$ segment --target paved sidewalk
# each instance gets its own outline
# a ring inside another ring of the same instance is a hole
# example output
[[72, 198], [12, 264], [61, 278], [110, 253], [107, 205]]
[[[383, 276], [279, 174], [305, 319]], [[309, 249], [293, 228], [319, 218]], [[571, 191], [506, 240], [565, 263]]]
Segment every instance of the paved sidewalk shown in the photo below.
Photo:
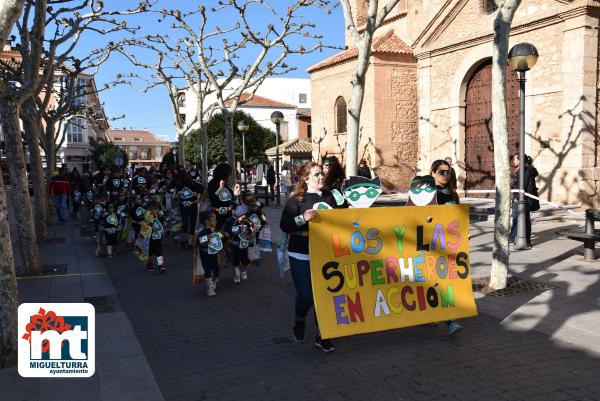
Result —
[[[580, 332], [573, 338], [574, 322], [572, 317], [561, 322], [549, 319], [562, 313], [588, 313], [572, 307], [586, 297], [593, 303], [599, 278], [579, 273], [585, 269], [589, 273], [593, 267], [575, 266], [576, 275], [564, 275], [563, 268], [550, 266], [562, 261], [567, 265], [577, 263], [579, 243], [565, 242], [549, 234], [550, 225], [535, 226], [545, 232], [535, 236], [534, 250], [512, 254], [516, 275], [555, 283], [560, 287], [542, 293], [495, 299], [479, 298], [480, 317], [461, 321], [466, 329], [455, 338], [448, 338], [444, 324], [436, 328], [424, 326], [337, 339], [337, 352], [326, 356], [311, 344], [316, 331], [311, 320], [304, 345], [291, 342], [294, 290], [289, 275], [280, 280], [273, 255], [266, 255], [260, 268], [250, 271], [248, 281], [237, 286], [232, 283], [232, 269], [225, 269], [215, 298], [206, 297], [203, 287], [190, 285], [190, 253], [166, 242], [165, 250], [169, 270], [166, 276], [143, 272], [143, 265], [132, 266], [130, 255], [119, 255], [108, 269], [166, 400], [390, 400], [521, 399], [525, 400], [596, 399], [600, 393], [598, 343], [594, 344], [595, 330]], [[471, 225], [472, 262], [475, 277], [489, 276], [491, 221]], [[279, 240], [278, 217], [282, 210], [271, 207], [266, 210], [275, 241]], [[528, 308], [535, 308], [531, 313], [540, 322], [550, 321], [527, 330], [519, 316]], [[561, 302], [550, 302], [549, 314], [536, 304], [560, 296]], [[592, 288], [579, 296], [576, 291], [587, 281]], [[556, 268], [561, 269], [561, 275], [545, 275]], [[571, 305], [571, 293], [576, 297]], [[543, 330], [554, 325], [555, 330]]]
[[[164, 400], [126, 313], [119, 309], [117, 302], [116, 312], [104, 313], [100, 310], [96, 310], [96, 374], [88, 379], [26, 379], [19, 376], [16, 367], [0, 369], [0, 401], [117, 401], [144, 400], [159, 401]], [[64, 243], [44, 244], [39, 247], [44, 264], [67, 264], [67, 272], [55, 275], [29, 278], [23, 277], [18, 279], [20, 303], [31, 302], [81, 302], [90, 297], [116, 296], [116, 292], [107, 273], [102, 260], [95, 257], [93, 253], [94, 241], [80, 237], [80, 225], [71, 222], [60, 225], [55, 224], [50, 227], [51, 238], [64, 238]]]
[[[311, 317], [304, 345], [291, 342], [294, 290], [289, 275], [280, 280], [273, 253], [265, 255], [260, 267], [249, 272], [249, 280], [236, 287], [232, 282], [232, 269], [224, 269], [216, 298], [207, 298], [202, 286], [191, 286], [191, 251], [183, 251], [168, 239], [164, 242], [168, 274], [148, 273], [130, 252], [122, 251], [111, 260], [92, 257], [94, 242], [80, 238], [77, 228], [53, 227], [53, 236], [66, 237], [68, 243], [42, 246], [45, 258], [53, 263], [67, 263], [74, 276], [19, 281], [22, 301], [81, 301], [84, 297], [113, 295], [122, 311], [97, 315], [98, 340], [97, 373], [92, 379], [66, 380], [21, 380], [14, 369], [0, 370], [0, 400], [161, 400], [282, 400], [598, 400], [600, 365], [599, 262], [583, 262], [581, 243], [558, 238], [552, 232], [556, 224], [535, 224], [533, 250], [511, 253], [511, 274], [557, 286], [549, 291], [497, 298], [477, 294], [480, 316], [460, 321], [466, 330], [454, 337], [447, 337], [445, 325], [434, 327], [424, 326], [337, 339], [337, 352], [325, 356], [312, 343], [316, 331]], [[471, 263], [474, 278], [490, 276], [492, 221], [471, 224]], [[282, 236], [277, 224], [282, 209], [266, 208], [275, 242]]]

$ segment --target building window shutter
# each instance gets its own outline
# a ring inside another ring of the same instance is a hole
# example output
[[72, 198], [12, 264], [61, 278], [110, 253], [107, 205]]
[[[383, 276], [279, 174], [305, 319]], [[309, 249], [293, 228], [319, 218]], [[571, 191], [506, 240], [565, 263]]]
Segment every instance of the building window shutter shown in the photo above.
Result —
[[336, 99], [335, 106], [335, 119], [336, 123], [335, 127], [335, 131], [337, 134], [341, 133], [345, 133], [347, 130], [347, 107], [346, 102], [344, 98], [340, 96]]

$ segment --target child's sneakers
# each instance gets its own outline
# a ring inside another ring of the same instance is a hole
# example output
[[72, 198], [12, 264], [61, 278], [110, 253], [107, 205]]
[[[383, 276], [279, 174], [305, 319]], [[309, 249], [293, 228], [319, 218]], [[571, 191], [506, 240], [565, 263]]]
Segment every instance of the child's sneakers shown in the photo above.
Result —
[[241, 280], [247, 280], [248, 276], [247, 278], [247, 272], [245, 271], [241, 271], [240, 276], [241, 276]]
[[164, 263], [159, 265], [160, 273], [162, 274], [166, 273], [166, 269], [167, 270], [165, 265]]
[[211, 297], [216, 295], [215, 289], [216, 287], [214, 282], [212, 278], [208, 278], [206, 281], [206, 286], [207, 296]]

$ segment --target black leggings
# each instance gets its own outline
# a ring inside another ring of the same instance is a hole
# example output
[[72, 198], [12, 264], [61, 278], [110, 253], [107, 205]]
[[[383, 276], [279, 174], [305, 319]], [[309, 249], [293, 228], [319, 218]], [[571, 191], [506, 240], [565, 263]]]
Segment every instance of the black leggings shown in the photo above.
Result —
[[181, 206], [180, 209], [180, 213], [182, 221], [182, 233], [188, 233], [193, 235], [195, 228], [197, 216], [197, 207], [195, 204], [189, 207], [185, 207]]

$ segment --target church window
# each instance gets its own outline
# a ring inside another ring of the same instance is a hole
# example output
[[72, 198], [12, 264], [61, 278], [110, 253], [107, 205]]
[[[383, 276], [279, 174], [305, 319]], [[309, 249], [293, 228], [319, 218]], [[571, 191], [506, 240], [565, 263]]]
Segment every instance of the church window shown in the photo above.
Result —
[[482, 0], [481, 3], [482, 11], [486, 14], [490, 14], [494, 13], [497, 9], [496, 3], [492, 0]]
[[336, 99], [335, 106], [335, 123], [336, 121], [335, 130], [335, 134], [344, 133], [347, 131], [347, 106], [346, 102], [344, 98], [340, 96]]

